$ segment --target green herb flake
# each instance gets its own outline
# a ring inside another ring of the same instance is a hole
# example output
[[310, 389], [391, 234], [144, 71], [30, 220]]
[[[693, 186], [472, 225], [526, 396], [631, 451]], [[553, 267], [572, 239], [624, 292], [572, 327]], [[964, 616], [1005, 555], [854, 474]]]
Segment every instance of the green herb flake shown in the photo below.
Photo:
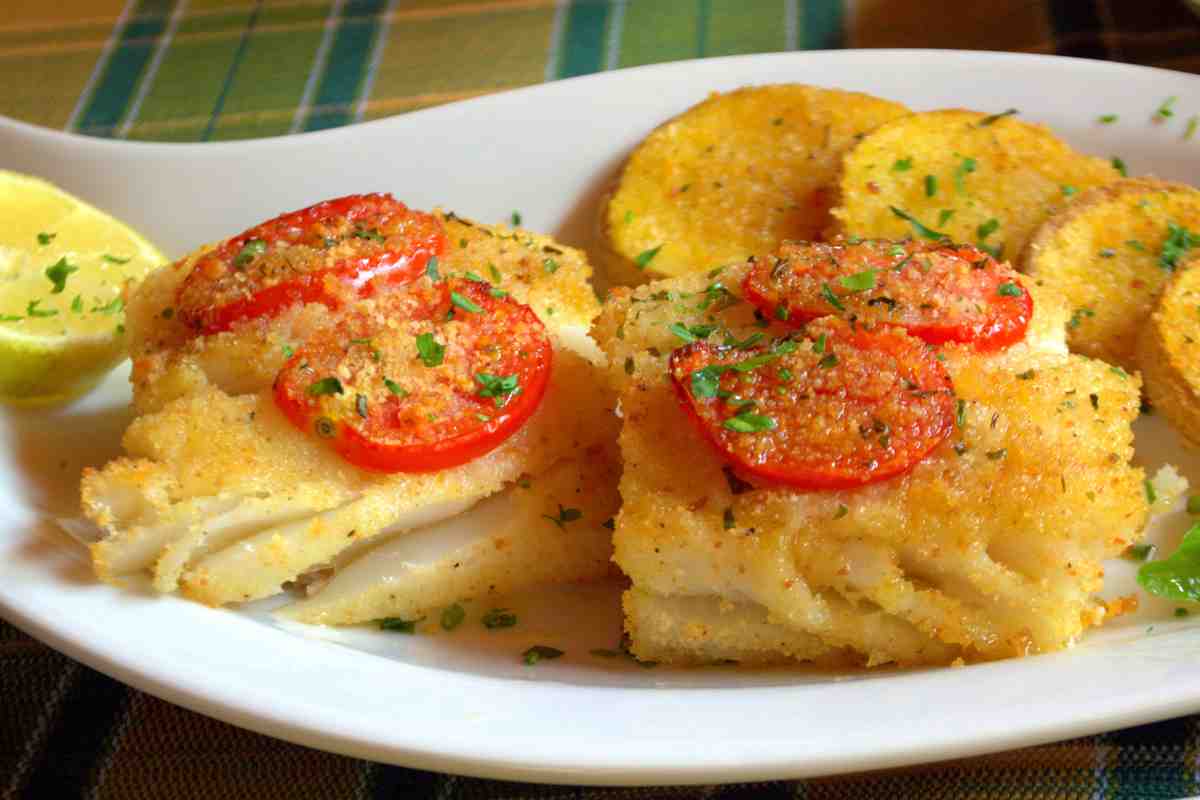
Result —
[[1143, 485], [1145, 497], [1148, 504], [1153, 505], [1157, 500], [1157, 494], [1152, 482], [1148, 479], [1143, 479]]
[[1068, 328], [1073, 329], [1077, 329], [1081, 324], [1084, 318], [1095, 317], [1094, 311], [1089, 308], [1082, 307], [1075, 310], [1067, 324]]
[[852, 275], [838, 277], [838, 283], [844, 288], [854, 293], [870, 290], [876, 288], [876, 282], [877, 270], [869, 269]]
[[827, 341], [827, 334], [822, 332], [812, 346], [812, 350], [814, 353], [821, 354], [825, 352]]
[[511, 225], [515, 227], [522, 225], [522, 214], [518, 211], [513, 211], [510, 218], [511, 220]]
[[486, 398], [493, 398], [497, 408], [502, 408], [512, 396], [520, 394], [519, 379], [516, 374], [500, 376], [480, 372], [475, 374], [474, 378], [479, 385], [478, 396]]
[[833, 292], [828, 283], [822, 283], [820, 292], [822, 297], [833, 307], [839, 311], [843, 311], [846, 309], [839, 299]]
[[962, 399], [958, 399], [956, 405], [956, 424], [960, 429], [965, 427], [965, 423], [966, 401]]
[[944, 225], [954, 214], [956, 212], [952, 209], [943, 209], [939, 212], [938, 223], [939, 226]]
[[1186, 509], [1189, 514], [1196, 515], [1200, 515], [1200, 495], [1189, 496], [1186, 505]]
[[432, 282], [438, 282], [440, 279], [438, 260], [436, 256], [430, 256], [425, 266], [425, 274]]
[[435, 367], [443, 363], [445, 348], [442, 344], [436, 341], [432, 333], [423, 333], [416, 336], [416, 346], [421, 360], [426, 367]]
[[1188, 609], [1180, 607], [1175, 608], [1173, 613], [1175, 617], [1179, 618], [1183, 618], [1189, 616], [1189, 612]]
[[1122, 368], [1118, 366], [1112, 366], [1109, 371], [1123, 379], [1128, 378], [1128, 374]]
[[120, 257], [107, 254], [103, 254], [102, 259], [107, 262], [120, 265], [125, 264], [132, 260], [132, 256], [128, 257]]
[[548, 274], [553, 274], [558, 270], [560, 266], [556, 259], [547, 257], [543, 259], [543, 265], [544, 271]]
[[404, 397], [408, 395], [408, 393], [404, 388], [394, 381], [384, 376], [383, 382], [388, 391], [399, 397]]
[[742, 413], [736, 416], [728, 418], [723, 422], [723, 427], [729, 430], [741, 433], [756, 433], [777, 428], [777, 424], [774, 419], [766, 416], [752, 413]]
[[308, 386], [306, 393], [311, 396], [320, 396], [338, 394], [343, 394], [344, 389], [340, 381], [337, 377], [331, 376], [316, 381]]
[[903, 159], [899, 159], [895, 161], [891, 168], [893, 172], [905, 172], [911, 169], [913, 164], [913, 158], [910, 156]]
[[77, 294], [73, 299], [70, 306], [71, 313], [82, 313], [83, 309], [83, 305], [82, 296]]
[[60, 312], [53, 309], [39, 309], [40, 300], [32, 300], [27, 303], [26, 312], [27, 316], [34, 318], [43, 318], [55, 316]]
[[645, 250], [638, 254], [635, 260], [635, 266], [640, 270], [645, 269], [657, 255], [664, 245], [661, 245]]
[[481, 622], [485, 628], [492, 629], [498, 629], [512, 627], [517, 624], [517, 615], [510, 610], [503, 608], [494, 608], [481, 617]]
[[1070, 185], [1061, 185], [1060, 188], [1061, 192], [1064, 197], [1071, 197], [1078, 193], [1078, 188]]
[[722, 366], [708, 366], [691, 372], [691, 387], [693, 396], [701, 398], [715, 398], [718, 394], [720, 377], [724, 370]]
[[356, 412], [361, 418], [366, 419], [368, 416], [368, 401], [366, 396], [361, 394], [356, 394]]
[[267, 244], [265, 240], [259, 239], [251, 239], [245, 243], [234, 260], [234, 267], [241, 268], [248, 264], [256, 257], [265, 253], [267, 249]]
[[1125, 559], [1141, 562], [1147, 561], [1153, 556], [1157, 549], [1155, 545], [1147, 543], [1143, 543], [1129, 546], [1122, 554]]
[[1194, 234], [1185, 227], [1173, 222], [1168, 222], [1168, 234], [1163, 244], [1158, 264], [1165, 270], [1174, 271], [1180, 259], [1191, 249], [1200, 243], [1200, 235]]
[[1123, 177], [1127, 177], [1128, 175], [1127, 167], [1124, 161], [1120, 157], [1112, 156], [1110, 162], [1114, 169]]
[[839, 503], [838, 507], [832, 518], [835, 520], [840, 519], [848, 515], [848, 506]]
[[286, 359], [291, 359], [294, 355], [294, 349], [290, 345], [286, 344], [281, 345], [281, 350]]
[[52, 284], [51, 294], [58, 294], [63, 292], [69, 275], [80, 270], [77, 266], [70, 264], [65, 256], [51, 266], [46, 268], [44, 272], [45, 276], [49, 279]]
[[522, 655], [523, 663], [527, 666], [532, 666], [543, 660], [555, 659], [564, 655], [564, 651], [552, 647], [541, 645], [534, 645], [524, 651]]
[[950, 238], [947, 234], [933, 230], [923, 224], [917, 219], [898, 207], [890, 206], [890, 209], [893, 215], [908, 222], [912, 227], [915, 233], [920, 237], [933, 240], [946, 240]]
[[407, 634], [415, 634], [416, 630], [416, 625], [425, 619], [423, 617], [415, 620], [408, 620], [398, 617], [385, 617], [378, 620], [378, 625], [381, 630], [392, 632]]
[[1023, 295], [1023, 290], [1016, 282], [1009, 281], [1000, 284], [997, 289], [998, 296], [1019, 297]]
[[977, 163], [975, 159], [968, 157], [964, 157], [956, 169], [954, 174], [954, 178], [956, 190], [960, 193], [966, 193], [965, 180], [966, 176], [974, 172], [977, 167]]
[[36, 236], [38, 244], [42, 246], [49, 245], [58, 234], [54, 232], [39, 232]]
[[[381, 234], [376, 228], [364, 229], [359, 228], [352, 233], [352, 237], [371, 241], [386, 242], [386, 237]], [[465, 246], [463, 242], [460, 242], [460, 246]]]
[[448, 632], [458, 628], [465, 619], [466, 615], [465, 610], [458, 602], [444, 608], [440, 616], [440, 627]]
[[1032, 379], [1036, 375], [1036, 371], [1033, 369], [1029, 369], [1016, 375], [1017, 379], [1026, 380]]
[[1186, 141], [1193, 138], [1200, 124], [1200, 116], [1194, 115], [1188, 119], [1188, 121], [1182, 138]]
[[1173, 117], [1175, 113], [1173, 107], [1178, 98], [1175, 96], [1170, 96], [1161, 103], [1154, 113], [1155, 120], [1164, 120]]
[[927, 174], [924, 178], [924, 186], [925, 196], [931, 198], [936, 195], [938, 186], [937, 177], [932, 174]]
[[736, 524], [734, 513], [732, 507], [726, 507], [723, 512], [722, 521], [724, 530], [729, 530], [734, 528]]
[[1149, 251], [1144, 244], [1137, 240], [1127, 240], [1123, 243], [1132, 249], [1144, 253]]
[[450, 296], [452, 304], [470, 313], [482, 313], [484, 309], [468, 298], [455, 291], [451, 291]]
[[1015, 115], [1020, 113], [1018, 109], [1014, 108], [1010, 108], [1005, 111], [993, 114], [985, 117], [977, 123], [978, 127], [984, 127], [989, 126], [1001, 119], [1010, 116]]
[[986, 457], [990, 460], [999, 460], [1005, 458], [1007, 454], [1007, 448], [1000, 448], [996, 450], [986, 452]]
[[823, 369], [830, 369], [838, 364], [838, 359], [837, 355], [833, 353], [829, 353], [822, 358], [819, 362], [819, 367]]
[[1105, 114], [1098, 117], [1097, 120], [1100, 124], [1113, 124], [1119, 120], [1119, 114]]
[[564, 508], [560, 503], [558, 506], [558, 515], [554, 516], [543, 514], [542, 517], [551, 521], [561, 529], [565, 531], [565, 524], [576, 521], [582, 518], [582, 511], [577, 508]]
[[999, 222], [996, 218], [991, 218], [977, 227], [977, 236], [980, 241], [984, 240], [993, 233], [1001, 226]]

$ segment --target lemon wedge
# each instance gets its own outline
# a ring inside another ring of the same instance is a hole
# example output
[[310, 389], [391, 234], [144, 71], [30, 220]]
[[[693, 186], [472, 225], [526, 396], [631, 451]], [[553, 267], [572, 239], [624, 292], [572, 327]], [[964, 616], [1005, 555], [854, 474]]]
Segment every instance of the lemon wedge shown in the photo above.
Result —
[[122, 291], [128, 282], [139, 279], [166, 260], [158, 249], [123, 223], [41, 179], [0, 170], [0, 400], [16, 405], [45, 405], [68, 401], [87, 391], [124, 358], [126, 352]]

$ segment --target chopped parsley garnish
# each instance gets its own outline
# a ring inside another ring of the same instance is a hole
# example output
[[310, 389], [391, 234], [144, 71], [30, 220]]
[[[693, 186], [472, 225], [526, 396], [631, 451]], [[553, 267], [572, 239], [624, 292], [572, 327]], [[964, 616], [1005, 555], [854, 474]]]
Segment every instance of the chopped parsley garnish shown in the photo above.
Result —
[[532, 666], [542, 660], [554, 659], [563, 655], [564, 651], [552, 647], [541, 645], [534, 645], [524, 651], [522, 655], [523, 663], [527, 666]]
[[502, 608], [491, 609], [481, 619], [482, 624], [489, 629], [495, 629], [511, 627], [517, 625], [517, 616], [511, 610]]
[[844, 288], [852, 292], [860, 292], [869, 290], [875, 288], [876, 282], [877, 270], [869, 269], [852, 275], [839, 277], [838, 282]]
[[1200, 116], [1193, 115], [1188, 121], [1182, 138], [1186, 141], [1192, 139], [1200, 123]]
[[124, 300], [118, 295], [106, 304], [95, 306], [89, 310], [93, 313], [100, 313], [109, 315], [121, 312], [124, 308]]
[[489, 274], [491, 277], [493, 282], [498, 283], [502, 281], [502, 275], [494, 263], [489, 262], [488, 266]]
[[934, 240], [945, 240], [950, 238], [948, 235], [931, 229], [906, 212], [894, 206], [889, 206], [893, 215], [910, 223], [917, 235], [923, 238]]
[[726, 507], [723, 512], [723, 530], [729, 530], [735, 527], [736, 523], [734, 513], [732, 507]]
[[[82, 313], [83, 309], [83, 305], [82, 296], [77, 294], [73, 299], [70, 306], [70, 310], [74, 313]], [[171, 317], [163, 317], [168, 319]], [[164, 315], [167, 310], [164, 310]]]
[[19, 315], [4, 314], [0, 314], [0, 322], [13, 322], [20, 321], [25, 318]]
[[976, 170], [977, 163], [975, 159], [968, 157], [964, 157], [955, 171], [954, 176], [956, 190], [960, 193], [965, 193], [965, 177]]
[[234, 266], [239, 268], [243, 267], [249, 263], [256, 257], [266, 252], [267, 248], [267, 242], [261, 239], [251, 239], [245, 243], [234, 260]]
[[829, 353], [822, 358], [819, 363], [819, 367], [823, 369], [830, 369], [838, 364], [838, 359], [837, 355], [833, 353]]
[[977, 235], [980, 241], [984, 240], [998, 229], [1000, 225], [999, 221], [995, 218], [991, 218], [977, 227]]
[[825, 352], [827, 337], [827, 333], [821, 333], [812, 346], [812, 350], [814, 353], [821, 354]]
[[1124, 244], [1134, 250], [1144, 253], [1148, 251], [1145, 245], [1141, 242], [1137, 240], [1126, 240]]
[[37, 307], [40, 305], [41, 300], [32, 300], [27, 303], [26, 314], [32, 318], [43, 318], [57, 315], [59, 312], [53, 309], [41, 309]]
[[1188, 530], [1177, 550], [1165, 559], [1143, 565], [1138, 571], [1138, 582], [1147, 592], [1177, 600], [1193, 602], [1200, 600], [1200, 524], [1196, 524]]
[[463, 607], [459, 603], [455, 603], [444, 608], [440, 616], [440, 625], [444, 630], [449, 631], [453, 630], [459, 626], [465, 619], [466, 613]]
[[700, 324], [688, 326], [680, 322], [675, 322], [667, 327], [670, 331], [685, 342], [689, 343], [705, 339], [715, 331], [717, 327], [716, 325], [702, 325]]
[[1128, 175], [1127, 167], [1124, 161], [1119, 157], [1113, 155], [1110, 159], [1110, 163], [1122, 177], [1127, 177]]
[[1099, 116], [1097, 121], [1102, 124], [1111, 124], [1116, 122], [1119, 118], [1119, 114], [1106, 114]]
[[280, 346], [282, 351], [285, 357], [289, 359], [293, 357], [295, 351], [289, 344], [284, 344]]
[[426, 367], [435, 367], [442, 364], [444, 356], [445, 346], [436, 341], [432, 333], [423, 333], [416, 336], [416, 344], [420, 359]]
[[1178, 607], [1174, 609], [1174, 617], [1181, 618], [1189, 616], [1189, 612], [1186, 608]]
[[1200, 244], [1200, 236], [1191, 232], [1186, 228], [1173, 222], [1168, 222], [1168, 234], [1163, 244], [1159, 262], [1160, 266], [1169, 271], [1174, 271], [1180, 258], [1192, 248]]
[[424, 620], [424, 617], [414, 620], [408, 620], [398, 617], [386, 617], [378, 620], [379, 629], [387, 631], [408, 634], [414, 634], [416, 631], [416, 624]]
[[370, 229], [358, 229], [353, 232], [352, 237], [372, 241], [382, 242], [386, 242], [386, 237], [381, 234], [375, 227]]
[[848, 507], [844, 504], [839, 503], [838, 507], [832, 518], [835, 520], [840, 519], [848, 515]]
[[543, 259], [543, 267], [545, 272], [549, 274], [554, 274], [559, 268], [559, 264], [556, 259], [547, 257]]
[[760, 341], [764, 338], [764, 333], [756, 331], [750, 334], [744, 339], [740, 340], [728, 333], [725, 334], [724, 345], [738, 349], [748, 349]]
[[57, 233], [51, 232], [39, 232], [36, 237], [39, 245], [45, 246], [50, 244], [57, 235]]
[[58, 294], [63, 292], [69, 275], [80, 270], [77, 266], [70, 264], [65, 256], [51, 266], [46, 268], [44, 272], [45, 276], [50, 280], [53, 285], [51, 290], [51, 294]]
[[1079, 190], [1075, 187], [1070, 185], [1061, 185], [1060, 189], [1064, 197], [1070, 197], [1078, 193]]
[[404, 397], [408, 395], [408, 392], [396, 382], [384, 376], [383, 382], [388, 391], [399, 397]]
[[1139, 561], [1147, 561], [1155, 552], [1157, 548], [1152, 544], [1144, 543], [1142, 544], [1132, 545], [1127, 548], [1122, 555], [1127, 559]]
[[1170, 96], [1164, 100], [1156, 110], [1154, 116], [1157, 119], [1163, 120], [1174, 116], [1174, 112], [1173, 107], [1178, 98], [1175, 96]]
[[1128, 374], [1122, 368], [1118, 366], [1110, 366], [1110, 371], [1115, 374], [1124, 379], [1128, 378]]
[[777, 425], [776, 421], [772, 418], [762, 415], [744, 412], [724, 420], [723, 427], [736, 432], [749, 433], [755, 433], [775, 429]]
[[450, 295], [451, 303], [456, 306], [470, 313], [482, 313], [484, 309], [468, 298], [455, 291], [451, 291]]
[[988, 126], [1005, 117], [1015, 115], [1020, 113], [1018, 109], [1014, 108], [1009, 108], [1007, 110], [984, 117], [978, 124], [979, 127], [983, 127]]
[[1019, 297], [1023, 295], [1023, 290], [1017, 283], [1009, 281], [1000, 284], [997, 289], [997, 294], [1001, 296]]
[[565, 524], [571, 522], [579, 520], [582, 516], [582, 511], [577, 508], [564, 508], [560, 503], [558, 506], [558, 515], [554, 516], [543, 514], [542, 517], [547, 519], [554, 523], [561, 529], [565, 530]]
[[520, 393], [519, 380], [517, 375], [498, 376], [486, 373], [476, 373], [474, 377], [481, 387], [477, 393], [480, 397], [493, 398], [497, 408], [503, 407], [510, 397]]
[[939, 226], [945, 224], [954, 215], [955, 211], [952, 209], [943, 209], [939, 212], [938, 223]]
[[725, 368], [718, 366], [709, 366], [691, 372], [691, 384], [693, 396], [707, 398], [713, 398], [718, 395], [720, 377]]
[[820, 292], [823, 298], [832, 306], [839, 311], [844, 311], [845, 307], [834, 293], [827, 283], [822, 283]]
[[340, 381], [337, 377], [331, 376], [319, 380], [309, 385], [306, 391], [309, 396], [319, 396], [337, 394], [343, 394], [344, 389]]
[[775, 310], [774, 315], [777, 320], [786, 321], [790, 318], [790, 311], [785, 302], [778, 305]]
[[956, 423], [959, 428], [965, 427], [965, 423], [966, 401], [962, 399], [958, 399], [956, 405]]
[[644, 269], [657, 255], [664, 245], [661, 245], [645, 250], [638, 254], [635, 260], [635, 264], [638, 269]]
[[1148, 479], [1143, 479], [1143, 486], [1147, 503], [1153, 505], [1157, 499], [1157, 494], [1152, 482]]
[[931, 197], [935, 196], [937, 192], [938, 184], [936, 176], [931, 174], [927, 174], [924, 179], [924, 188], [926, 197]]
[[514, 210], [511, 215], [511, 224], [514, 226], [520, 226], [522, 223], [522, 216], [520, 212]]
[[426, 275], [431, 281], [436, 282], [440, 280], [438, 265], [438, 260], [436, 256], [430, 256], [425, 267], [425, 271]]
[[910, 156], [904, 159], [899, 159], [894, 162], [891, 169], [895, 172], [904, 172], [910, 170], [913, 164], [913, 158]]

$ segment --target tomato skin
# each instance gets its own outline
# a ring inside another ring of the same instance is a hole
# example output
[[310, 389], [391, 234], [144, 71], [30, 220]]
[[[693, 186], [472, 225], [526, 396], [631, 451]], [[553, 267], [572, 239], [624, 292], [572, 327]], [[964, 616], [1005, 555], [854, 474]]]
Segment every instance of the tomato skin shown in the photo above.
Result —
[[[552, 369], [553, 349], [542, 322], [530, 308], [508, 297], [494, 297], [485, 283], [451, 279], [435, 285], [422, 278], [417, 286], [403, 288], [380, 300], [385, 309], [401, 308], [408, 328], [379, 327], [377, 315], [356, 316], [351, 309], [349, 319], [309, 340], [282, 368], [273, 386], [276, 405], [297, 428], [310, 434], [322, 423], [322, 434], [346, 461], [364, 470], [387, 473], [440, 471], [472, 461], [500, 446], [527, 422], [545, 397]], [[470, 342], [461, 359], [426, 369], [408, 370], [410, 391], [403, 398], [382, 389], [377, 377], [367, 390], [355, 385], [356, 376], [344, 387], [345, 393], [372, 392], [365, 417], [350, 407], [341, 410], [306, 391], [313, 375], [341, 373], [347, 341], [369, 342], [376, 353], [363, 371], [401, 369], [403, 359], [414, 360], [407, 348], [414, 330], [429, 333], [450, 342]], [[519, 389], [499, 404], [495, 398], [479, 395], [477, 374], [490, 370], [517, 376]], [[480, 314], [456, 310], [452, 321], [446, 321], [452, 292], [481, 309]], [[429, 407], [440, 411], [437, 424], [423, 422]], [[492, 361], [481, 361], [483, 349]], [[452, 335], [446, 328], [457, 325]]]
[[[370, 296], [381, 288], [405, 284], [421, 274], [430, 258], [443, 254], [446, 244], [444, 228], [435, 216], [411, 210], [387, 194], [349, 195], [278, 216], [225, 241], [198, 260], [177, 291], [177, 309], [180, 319], [201, 336], [222, 332], [245, 319], [272, 318], [296, 303], [320, 303], [334, 309], [353, 299]], [[290, 248], [287, 256], [272, 264], [271, 248]], [[391, 236], [381, 235], [377, 226], [383, 226]]]
[[[954, 431], [955, 402], [949, 374], [927, 346], [896, 328], [852, 327], [831, 317], [813, 325], [808, 336], [826, 335], [820, 352], [813, 354], [817, 342], [806, 338], [793, 353], [781, 356], [769, 366], [738, 374], [731, 366], [772, 352], [764, 347], [741, 351], [698, 341], [675, 350], [669, 360], [669, 374], [679, 403], [689, 421], [709, 444], [747, 480], [805, 490], [833, 490], [854, 488], [902, 475], [914, 468]], [[754, 400], [753, 409], [776, 424], [773, 428], [752, 433], [730, 431], [724, 424], [736, 414], [721, 414], [723, 402], [719, 397], [698, 397], [694, 390], [694, 373], [705, 368], [721, 370], [721, 389], [741, 402]], [[837, 366], [825, 367], [820, 360], [834, 354], [842, 360]], [[882, 424], [881, 416], [889, 423], [863, 434], [864, 423]], [[776, 377], [782, 368], [794, 374], [786, 384]]]
[[[743, 281], [743, 295], [768, 317], [798, 328], [820, 317], [841, 313], [867, 322], [897, 326], [930, 344], [967, 343], [980, 352], [998, 351], [1023, 340], [1033, 313], [1033, 300], [1016, 272], [977, 247], [939, 242], [862, 240], [827, 243], [786, 243], [775, 258], [756, 262]], [[847, 291], [841, 279], [850, 280], [871, 271], [873, 284], [869, 289]], [[1001, 292], [1006, 283], [1015, 287], [1009, 295]]]

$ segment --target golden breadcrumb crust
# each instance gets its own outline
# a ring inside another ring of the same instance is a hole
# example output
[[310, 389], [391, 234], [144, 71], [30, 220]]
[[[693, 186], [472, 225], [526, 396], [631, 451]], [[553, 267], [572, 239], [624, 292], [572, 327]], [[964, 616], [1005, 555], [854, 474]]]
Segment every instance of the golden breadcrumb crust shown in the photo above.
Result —
[[1142, 373], [1148, 398], [1155, 409], [1162, 412], [1178, 431], [1193, 444], [1200, 446], [1200, 256], [1194, 256], [1182, 264], [1166, 285], [1148, 322], [1142, 329], [1137, 344], [1137, 361]]

